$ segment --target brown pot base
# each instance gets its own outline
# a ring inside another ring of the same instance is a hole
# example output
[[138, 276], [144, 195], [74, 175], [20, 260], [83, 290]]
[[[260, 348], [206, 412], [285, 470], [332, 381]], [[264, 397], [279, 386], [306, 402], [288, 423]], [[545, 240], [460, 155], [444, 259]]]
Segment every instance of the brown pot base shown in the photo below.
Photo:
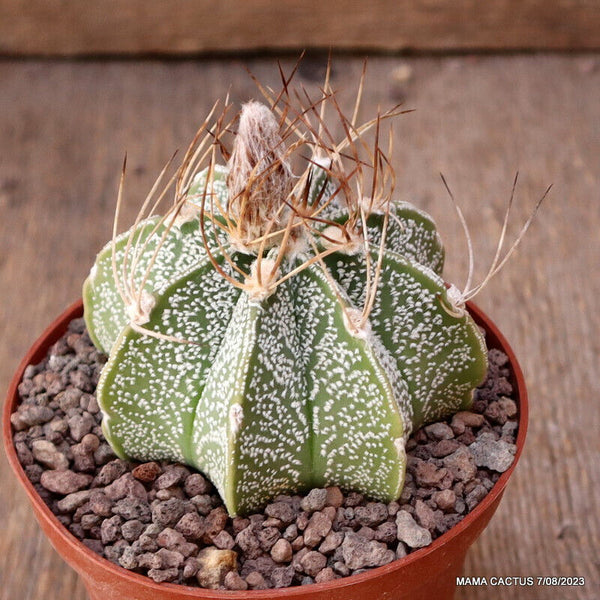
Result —
[[498, 505], [507, 482], [523, 449], [527, 426], [528, 414], [527, 395], [523, 376], [513, 351], [497, 328], [483, 312], [469, 302], [468, 307], [476, 322], [486, 329], [488, 346], [501, 349], [509, 358], [516, 398], [519, 408], [519, 427], [515, 460], [477, 507], [453, 528], [438, 538], [429, 546], [413, 552], [404, 558], [364, 573], [330, 582], [282, 589], [238, 592], [202, 589], [173, 584], [158, 584], [146, 577], [126, 570], [97, 555], [69, 533], [40, 498], [19, 463], [13, 443], [10, 416], [19, 402], [17, 389], [27, 364], [36, 364], [44, 358], [48, 349], [66, 331], [69, 321], [82, 315], [82, 302], [78, 301], [63, 313], [40, 337], [24, 358], [13, 378], [3, 413], [3, 439], [9, 462], [24, 487], [33, 507], [37, 519], [54, 547], [67, 563], [79, 573], [92, 600], [281, 600], [285, 599], [330, 600], [451, 600], [454, 594], [457, 576], [461, 574], [467, 550], [487, 525]]

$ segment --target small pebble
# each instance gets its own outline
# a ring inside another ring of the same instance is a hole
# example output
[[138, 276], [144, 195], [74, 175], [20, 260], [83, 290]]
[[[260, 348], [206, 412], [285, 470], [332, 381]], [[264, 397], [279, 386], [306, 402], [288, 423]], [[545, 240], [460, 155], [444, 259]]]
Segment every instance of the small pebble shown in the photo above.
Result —
[[213, 537], [219, 534], [224, 529], [228, 519], [227, 513], [223, 507], [218, 507], [212, 510], [211, 510], [205, 520], [206, 532], [204, 537], [207, 543], [211, 542]]
[[138, 562], [137, 557], [133, 548], [129, 547], [124, 549], [118, 561], [120, 565], [127, 569], [133, 570], [138, 567]]
[[335, 550], [342, 544], [344, 537], [344, 532], [338, 531], [330, 531], [325, 538], [317, 550], [322, 553], [327, 555], [331, 553]]
[[241, 531], [250, 525], [249, 519], [243, 518], [237, 516], [232, 519], [232, 527], [234, 535], [236, 535]]
[[262, 551], [259, 540], [253, 527], [249, 526], [238, 534], [235, 539], [235, 543], [239, 546], [248, 558], [255, 558], [261, 555]]
[[189, 540], [195, 541], [200, 539], [206, 534], [206, 528], [205, 519], [196, 512], [188, 512], [182, 516], [175, 526], [175, 529], [180, 532]]
[[416, 483], [421, 486], [428, 487], [435, 487], [440, 485], [448, 473], [447, 469], [441, 468], [437, 468], [435, 464], [425, 461], [419, 460], [416, 467], [415, 474]]
[[364, 501], [364, 497], [361, 493], [351, 491], [347, 495], [345, 499], [344, 505], [347, 507], [356, 507], [360, 505]]
[[103, 555], [103, 546], [101, 540], [95, 539], [84, 538], [82, 540], [83, 544], [87, 546], [90, 549], [97, 554], [101, 556]]
[[327, 490], [320, 488], [315, 488], [310, 491], [307, 496], [302, 499], [301, 506], [302, 510], [311, 513], [316, 511], [320, 511], [326, 506], [327, 500]]
[[100, 470], [94, 481], [99, 485], [105, 486], [113, 482], [127, 472], [127, 464], [123, 461], [119, 459], [116, 459], [105, 464]]
[[81, 391], [75, 388], [68, 388], [56, 395], [56, 400], [58, 401], [60, 408], [63, 412], [67, 413], [68, 410], [79, 406], [81, 401], [82, 393]]
[[212, 542], [216, 548], [221, 549], [226, 549], [230, 550], [234, 548], [235, 544], [234, 538], [226, 531], [222, 530], [216, 535], [212, 536]]
[[211, 497], [207, 493], [202, 495], [198, 495], [191, 498], [191, 501], [196, 508], [199, 513], [204, 516], [208, 515], [212, 509], [213, 505]]
[[172, 568], [162, 569], [150, 569], [148, 572], [148, 576], [156, 582], [159, 583], [175, 581], [178, 577], [179, 571], [177, 568], [173, 567]]
[[470, 511], [474, 509], [479, 503], [487, 494], [487, 490], [484, 485], [478, 484], [473, 489], [468, 492], [465, 498], [465, 502], [469, 510]]
[[116, 458], [114, 453], [111, 447], [106, 443], [101, 443], [98, 449], [94, 453], [94, 458], [97, 465], [104, 465], [110, 461]]
[[89, 434], [84, 435], [81, 441], [81, 444], [83, 448], [92, 453], [99, 449], [100, 443], [99, 437], [92, 433], [87, 433]]
[[284, 530], [283, 535], [282, 537], [287, 540], [291, 542], [293, 540], [298, 536], [298, 529], [296, 524], [291, 524]]
[[452, 424], [460, 422], [467, 427], [472, 427], [477, 428], [483, 425], [485, 420], [482, 414], [466, 411], [462, 411], [455, 414], [452, 419]]
[[[155, 540], [150, 536], [146, 534], [142, 534], [139, 538], [132, 543], [132, 547], [136, 548], [136, 552], [146, 552], [150, 553], [158, 550], [158, 545]], [[140, 566], [145, 566], [141, 563], [140, 561]]]
[[185, 510], [182, 500], [175, 498], [170, 499], [159, 503], [152, 507], [152, 521], [160, 527], [171, 527], [177, 524], [185, 512]]
[[258, 539], [262, 549], [266, 552], [269, 552], [273, 546], [280, 537], [280, 533], [278, 529], [274, 527], [266, 527], [259, 530], [257, 534]]
[[440, 510], [447, 512], [453, 509], [456, 501], [456, 495], [454, 491], [450, 489], [440, 491], [436, 492], [432, 495], [432, 498]]
[[247, 584], [251, 589], [256, 590], [265, 589], [268, 587], [266, 582], [263, 576], [259, 571], [253, 571], [247, 575], [245, 581], [246, 579]]
[[429, 437], [434, 440], [446, 440], [450, 439], [454, 437], [454, 433], [450, 426], [445, 423], [441, 422], [437, 422], [426, 426], [425, 431], [428, 436]]
[[184, 486], [185, 493], [190, 497], [205, 494], [209, 491], [209, 485], [205, 478], [199, 473], [195, 473], [188, 476], [185, 481]]
[[386, 520], [388, 516], [387, 506], [385, 504], [377, 502], [369, 502], [365, 507], [360, 506], [355, 509], [355, 517], [357, 522], [362, 525], [370, 527], [376, 526]]
[[136, 480], [130, 472], [126, 472], [104, 488], [104, 493], [112, 500], [119, 500], [128, 497], [134, 497], [140, 499], [147, 499], [147, 493], [142, 483]]
[[296, 520], [296, 524], [299, 530], [303, 532], [306, 528], [307, 527], [310, 520], [310, 515], [306, 512], [302, 512], [297, 516]]
[[31, 451], [35, 460], [50, 469], [59, 470], [66, 470], [69, 466], [69, 462], [65, 455], [60, 452], [53, 443], [42, 439], [33, 441]]
[[375, 532], [372, 528], [364, 526], [362, 526], [358, 531], [357, 529], [356, 534], [361, 537], [367, 540], [373, 540], [375, 537]]
[[272, 571], [271, 576], [271, 581], [274, 588], [280, 588], [289, 587], [292, 583], [295, 573], [294, 567], [290, 565], [286, 567], [277, 567]]
[[375, 532], [374, 539], [381, 542], [390, 543], [394, 542], [397, 538], [397, 527], [395, 522], [387, 521], [378, 526]]
[[41, 485], [47, 490], [58, 494], [65, 495], [78, 491], [86, 487], [94, 479], [89, 475], [77, 473], [70, 470], [51, 470], [42, 472], [40, 480]]
[[226, 589], [231, 590], [239, 591], [243, 591], [248, 589], [248, 583], [243, 579], [240, 576], [237, 572], [232, 570], [227, 572], [224, 579], [224, 585]]
[[132, 542], [138, 539], [144, 528], [144, 524], [140, 521], [136, 519], [132, 519], [124, 523], [121, 528], [121, 533], [124, 539], [130, 542]]
[[46, 423], [54, 417], [54, 411], [50, 408], [46, 406], [26, 405], [21, 405], [18, 411], [11, 416], [11, 422], [17, 431], [33, 426]]
[[431, 533], [426, 529], [418, 525], [410, 514], [404, 510], [400, 510], [396, 516], [397, 532], [397, 536], [400, 541], [405, 542], [410, 548], [418, 548], [429, 545], [432, 540]]
[[168, 470], [162, 474], [156, 479], [154, 487], [159, 490], [169, 488], [176, 485], [185, 479], [187, 473], [181, 468], [177, 468], [175, 467]]
[[339, 487], [334, 486], [326, 488], [327, 493], [326, 496], [326, 505], [331, 506], [335, 508], [341, 507], [344, 501], [344, 497]]
[[310, 550], [301, 558], [300, 563], [304, 572], [308, 575], [312, 577], [316, 576], [326, 565], [327, 559], [324, 555], [319, 552]]
[[166, 548], [170, 550], [174, 550], [178, 545], [186, 543], [186, 538], [179, 532], [171, 528], [165, 528], [158, 534], [157, 538], [157, 542], [159, 546]]
[[199, 566], [197, 559], [194, 557], [190, 557], [184, 562], [184, 566], [182, 575], [185, 580], [190, 579], [196, 576], [197, 572], [198, 572]]
[[333, 564], [333, 568], [335, 572], [343, 577], [350, 575], [351, 572], [347, 565], [342, 561], [338, 561]]
[[78, 442], [82, 440], [83, 437], [91, 431], [95, 424], [94, 419], [91, 414], [86, 412], [81, 415], [74, 415], [69, 418], [68, 422], [70, 434], [73, 439]]
[[370, 541], [354, 533], [348, 532], [345, 537], [341, 547], [344, 561], [347, 566], [352, 570], [361, 569], [367, 567], [372, 567], [381, 566], [390, 562], [395, 558], [394, 552], [387, 547], [387, 545], [376, 541]]
[[92, 490], [89, 500], [90, 508], [95, 514], [106, 517], [112, 516], [113, 512], [112, 511], [113, 501], [105, 495], [102, 491], [96, 490]]
[[283, 524], [288, 525], [292, 523], [296, 518], [296, 513], [291, 505], [284, 502], [275, 502], [266, 506], [265, 510], [265, 514], [271, 517], [279, 519]]
[[465, 448], [460, 448], [453, 453], [447, 456], [443, 460], [444, 466], [451, 472], [455, 479], [462, 481], [467, 481], [475, 477], [477, 471], [475, 462], [474, 462], [472, 453]]
[[395, 516], [400, 508], [400, 504], [395, 501], [393, 501], [388, 504], [387, 508], [388, 510], [388, 514], [391, 516]]
[[101, 527], [101, 537], [102, 543], [106, 545], [114, 542], [121, 537], [121, 529], [122, 519], [117, 515], [103, 521]]
[[126, 497], [116, 502], [112, 508], [113, 513], [119, 515], [127, 520], [137, 519], [143, 522], [149, 522], [151, 515], [151, 509], [147, 502], [141, 499], [133, 497]]
[[326, 567], [319, 572], [315, 577], [315, 583], [321, 583], [331, 581], [339, 578], [331, 567]]
[[324, 513], [319, 511], [313, 513], [304, 531], [303, 535], [306, 546], [312, 548], [318, 545], [322, 540], [331, 530], [332, 526], [332, 519]]
[[433, 511], [426, 503], [419, 499], [417, 499], [415, 503], [415, 515], [418, 522], [420, 526], [428, 530], [431, 530], [435, 528], [435, 520]]
[[442, 458], [456, 451], [460, 447], [460, 443], [454, 439], [442, 439], [433, 446], [430, 451], [432, 456], [436, 458]]
[[516, 445], [509, 443], [504, 440], [496, 440], [494, 434], [490, 433], [483, 433], [477, 440], [470, 445], [469, 449], [474, 461], [474, 464], [480, 467], [485, 467], [498, 472], [504, 472], [512, 465], [516, 451]]
[[155, 462], [147, 462], [149, 463], [144, 463], [137, 466], [132, 470], [133, 477], [140, 481], [145, 482], [153, 482], [158, 476], [161, 472], [160, 466]]
[[[82, 443], [71, 446], [74, 463], [74, 470], [80, 472], [94, 472], [96, 467], [93, 452], [95, 452]], [[92, 433], [87, 435], [93, 435]]]
[[305, 547], [304, 539], [302, 535], [300, 535], [293, 540], [292, 539], [291, 545], [294, 552], [298, 552]]
[[399, 541], [398, 544], [396, 552], [396, 559], [400, 559], [406, 556], [408, 553], [407, 547], [403, 542]]
[[86, 489], [69, 494], [61, 500], [57, 502], [57, 507], [59, 511], [66, 513], [73, 512], [88, 501], [94, 490]]
[[293, 552], [290, 542], [285, 539], [281, 538], [272, 546], [270, 554], [275, 562], [280, 563], [290, 562], [292, 558]]

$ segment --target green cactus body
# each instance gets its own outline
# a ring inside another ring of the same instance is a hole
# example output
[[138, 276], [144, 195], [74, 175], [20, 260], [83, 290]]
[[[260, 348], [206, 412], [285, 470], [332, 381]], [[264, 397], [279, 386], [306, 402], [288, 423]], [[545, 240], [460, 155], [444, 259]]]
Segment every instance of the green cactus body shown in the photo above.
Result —
[[[445, 255], [431, 217], [405, 202], [392, 208], [393, 219], [373, 212], [366, 221], [372, 267], [379, 264], [376, 292], [367, 318], [361, 310], [371, 294], [365, 253], [330, 251], [319, 261], [310, 261], [308, 250], [293, 252], [275, 264], [276, 246], [265, 255], [265, 275], [273, 263], [283, 281], [261, 296], [243, 289], [244, 274], [258, 268], [256, 254], [213, 243], [210, 218], [200, 227], [199, 215], [177, 228], [158, 229], [136, 257], [140, 272], [152, 265], [144, 289], [152, 300], [139, 328], [132, 322], [131, 311], [120, 293], [113, 273], [121, 271], [129, 239], [144, 239], [156, 222], [142, 221], [130, 235], [121, 237], [101, 251], [84, 288], [86, 322], [97, 346], [111, 353], [96, 390], [106, 437], [120, 457], [138, 460], [166, 459], [184, 462], [204, 472], [216, 486], [231, 515], [254, 511], [278, 494], [331, 485], [357, 490], [387, 502], [400, 497], [406, 462], [404, 444], [413, 429], [471, 405], [474, 388], [482, 381], [487, 368], [485, 346], [481, 333], [467, 312], [455, 311], [440, 274]], [[333, 188], [315, 166], [313, 186], [325, 191], [312, 195], [312, 202], [324, 202]], [[193, 198], [206, 186], [206, 171], [198, 175], [189, 192]], [[213, 185], [220, 206], [229, 202], [226, 185]], [[345, 222], [344, 208], [330, 209], [329, 222]], [[386, 246], [378, 245], [387, 219]], [[219, 181], [224, 182], [226, 170], [217, 171]], [[209, 231], [208, 247], [200, 230]], [[143, 278], [136, 273], [138, 287]]]
[[[115, 266], [121, 273], [124, 264], [132, 268], [132, 277], [127, 277], [121, 287], [138, 288], [150, 264], [156, 253], [156, 259], [148, 274], [144, 289], [149, 293], [159, 290], [179, 274], [184, 273], [206, 257], [206, 250], [199, 229], [199, 219], [182, 220], [170, 229], [157, 217], [143, 220], [132, 232], [127, 232], [116, 238], [114, 244], [109, 242], [99, 253], [90, 273], [83, 286], [86, 324], [93, 343], [105, 353], [109, 353], [118, 335], [129, 320], [113, 271], [113, 251]], [[218, 168], [215, 173], [213, 186], [218, 190], [221, 196], [227, 195], [224, 180], [226, 172], [225, 168]], [[206, 183], [206, 169], [195, 178], [189, 193], [192, 198]]]

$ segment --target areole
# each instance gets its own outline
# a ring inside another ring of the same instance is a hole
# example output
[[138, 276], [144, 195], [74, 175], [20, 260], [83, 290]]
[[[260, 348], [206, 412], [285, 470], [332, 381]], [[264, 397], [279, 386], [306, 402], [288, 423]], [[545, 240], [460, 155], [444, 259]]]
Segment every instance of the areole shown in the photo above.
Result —
[[69, 322], [82, 315], [82, 302], [77, 301], [55, 320], [35, 343], [23, 359], [12, 380], [3, 412], [3, 440], [9, 463], [25, 489], [41, 527], [64, 560], [81, 575], [92, 600], [277, 600], [281, 599], [334, 600], [393, 600], [406, 597], [412, 600], [452, 599], [457, 577], [461, 572], [467, 550], [484, 529], [495, 511], [524, 446], [528, 417], [528, 404], [524, 378], [513, 351], [492, 321], [475, 305], [467, 302], [467, 307], [476, 322], [485, 329], [488, 347], [500, 349], [508, 355], [511, 369], [511, 378], [519, 408], [519, 427], [515, 459], [511, 467], [504, 473], [481, 503], [459, 523], [428, 546], [412, 553], [402, 559], [364, 573], [332, 582], [275, 590], [235, 592], [203, 589], [171, 584], [158, 584], [146, 577], [126, 570], [98, 556], [68, 532], [38, 495], [22, 469], [13, 444], [10, 417], [19, 401], [17, 388], [27, 365], [41, 362], [49, 348], [65, 331]]

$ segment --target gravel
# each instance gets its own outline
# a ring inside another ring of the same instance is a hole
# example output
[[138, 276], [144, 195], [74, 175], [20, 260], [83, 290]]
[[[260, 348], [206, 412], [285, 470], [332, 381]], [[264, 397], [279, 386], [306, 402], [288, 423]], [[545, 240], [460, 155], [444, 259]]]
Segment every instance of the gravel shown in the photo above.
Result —
[[106, 357], [93, 348], [81, 319], [72, 322], [66, 335], [53, 345], [43, 363], [28, 366], [19, 388], [22, 402], [11, 418], [18, 458], [40, 495], [71, 533], [94, 551], [122, 567], [142, 573], [159, 582], [172, 582], [215, 589], [243, 590], [277, 588], [328, 581], [388, 563], [432, 542], [477, 506], [514, 459], [518, 408], [512, 396], [506, 356], [497, 350], [489, 350], [490, 367], [487, 381], [477, 390], [472, 411], [459, 412], [446, 422], [429, 424], [414, 434], [407, 443], [408, 460], [405, 486], [399, 501], [386, 504], [334, 487], [310, 490], [306, 495], [279, 495], [259, 514], [229, 518], [213, 485], [200, 473], [182, 465], [163, 462], [131, 463], [117, 458], [101, 433], [101, 414], [93, 393]]

